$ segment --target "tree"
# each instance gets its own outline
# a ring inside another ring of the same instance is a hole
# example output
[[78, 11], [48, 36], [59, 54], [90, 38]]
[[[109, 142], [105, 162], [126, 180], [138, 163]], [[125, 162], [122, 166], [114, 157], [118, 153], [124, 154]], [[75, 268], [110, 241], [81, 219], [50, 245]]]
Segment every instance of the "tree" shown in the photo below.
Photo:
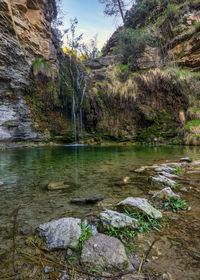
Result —
[[75, 19], [70, 19], [70, 27], [64, 31], [64, 35], [66, 36], [67, 42], [68, 47], [73, 51], [79, 51], [81, 45], [80, 41], [82, 40], [83, 34], [76, 36], [76, 30], [78, 23], [78, 22], [77, 18], [73, 18]]
[[118, 16], [120, 15], [123, 21], [124, 24], [125, 22], [125, 13], [127, 4], [126, 4], [125, 0], [100, 0], [98, 1], [102, 4], [105, 4], [105, 8], [104, 11], [105, 15], [112, 16]]
[[81, 57], [79, 58], [84, 59], [94, 59], [100, 55], [100, 51], [98, 50], [97, 43], [98, 42], [97, 37], [98, 35], [96, 34], [90, 41], [88, 44], [84, 44], [84, 42], [81, 46]]

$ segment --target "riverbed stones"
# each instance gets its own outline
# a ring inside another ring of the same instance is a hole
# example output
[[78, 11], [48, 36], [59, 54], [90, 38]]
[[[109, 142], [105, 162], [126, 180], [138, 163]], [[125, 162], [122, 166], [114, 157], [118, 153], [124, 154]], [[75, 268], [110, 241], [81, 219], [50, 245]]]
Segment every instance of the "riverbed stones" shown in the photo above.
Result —
[[171, 189], [170, 187], [167, 187], [165, 188], [160, 191], [155, 193], [152, 198], [155, 199], [161, 199], [168, 200], [172, 197], [180, 198], [180, 196], [179, 195], [174, 193]]
[[78, 240], [81, 234], [81, 230], [80, 223], [81, 225], [81, 220], [76, 218], [63, 218], [61, 219], [42, 224], [37, 228], [38, 232], [41, 237], [45, 237], [48, 249], [58, 249], [75, 248], [78, 244]]
[[64, 182], [52, 182], [54, 183], [49, 183], [47, 187], [49, 191], [50, 190], [59, 190], [64, 189], [70, 186], [67, 185], [66, 186]]
[[128, 268], [129, 262], [123, 244], [116, 238], [112, 237], [102, 234], [98, 234], [93, 236], [87, 241], [84, 244], [81, 256], [81, 262], [83, 266], [110, 273], [116, 273], [124, 270]]
[[118, 208], [126, 210], [131, 212], [135, 212], [144, 213], [148, 215], [153, 218], [158, 218], [156, 219], [162, 218], [162, 213], [151, 205], [148, 201], [148, 200], [144, 198], [134, 197], [129, 197], [122, 201], [118, 204]]
[[110, 210], [106, 210], [105, 212], [100, 213], [100, 218], [102, 222], [104, 227], [105, 227], [108, 225], [112, 226], [112, 227], [116, 228], [121, 227], [119, 228], [127, 227], [131, 227], [137, 229], [139, 228], [139, 222], [135, 219], [121, 213], [114, 211]]
[[176, 182], [164, 176], [160, 175], [156, 176], [153, 177], [151, 175], [149, 178], [149, 183], [154, 186], [164, 186], [173, 188], [176, 184]]

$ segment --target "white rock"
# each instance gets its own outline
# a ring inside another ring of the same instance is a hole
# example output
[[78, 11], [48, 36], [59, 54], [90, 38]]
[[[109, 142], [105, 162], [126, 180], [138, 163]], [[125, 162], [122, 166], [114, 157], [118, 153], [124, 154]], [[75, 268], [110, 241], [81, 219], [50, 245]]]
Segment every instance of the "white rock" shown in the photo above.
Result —
[[115, 228], [120, 227], [128, 227], [139, 228], [139, 222], [135, 219], [121, 213], [114, 211], [110, 210], [106, 210], [106, 211], [101, 213], [100, 216], [100, 218], [102, 222], [104, 227], [105, 227], [108, 225], [109, 225]]
[[165, 177], [172, 178], [178, 178], [180, 177], [174, 174], [169, 173], [162, 171], [164, 172], [159, 172], [159, 175], [161, 175]]
[[135, 198], [131, 197], [129, 197], [122, 201], [118, 204], [118, 207], [123, 208], [129, 211], [134, 212], [134, 211], [138, 212], [142, 212], [148, 215], [153, 218], [153, 217], [158, 218], [162, 218], [162, 213], [149, 204], [148, 200], [144, 198], [140, 198], [136, 197]]
[[149, 181], [151, 185], [158, 186], [165, 186], [173, 188], [175, 186], [176, 182], [164, 176], [160, 175], [153, 177], [149, 177]]
[[163, 167], [159, 167], [154, 170], [159, 173], [161, 172], [164, 172], [172, 174], [175, 174], [176, 172], [176, 170], [174, 168], [162, 166]]
[[127, 268], [130, 264], [127, 257], [123, 244], [116, 238], [112, 237], [102, 234], [98, 234], [93, 236], [87, 241], [84, 244], [81, 256], [81, 262], [84, 267], [92, 267], [98, 270], [101, 270], [106, 272], [113, 273], [120, 272]]
[[154, 194], [153, 196], [154, 200], [155, 198], [168, 200], [172, 197], [175, 197], [180, 198], [180, 196], [176, 194], [172, 191], [170, 187], [167, 187], [162, 190]]
[[64, 218], [43, 224], [41, 224], [37, 229], [38, 231], [40, 236], [44, 236], [46, 238], [46, 242], [49, 249], [58, 249], [73, 248], [77, 246], [78, 244], [78, 240], [81, 234], [81, 226], [80, 228], [81, 221], [80, 219], [70, 218]]

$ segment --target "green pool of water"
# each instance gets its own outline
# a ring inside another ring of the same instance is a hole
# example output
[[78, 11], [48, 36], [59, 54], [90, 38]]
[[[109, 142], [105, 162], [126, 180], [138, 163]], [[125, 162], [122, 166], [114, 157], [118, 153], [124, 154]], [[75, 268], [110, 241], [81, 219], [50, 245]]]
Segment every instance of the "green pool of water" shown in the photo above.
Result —
[[[55, 147], [29, 148], [1, 151], [0, 154], [0, 180], [3, 184], [0, 188], [0, 258], [8, 257], [13, 243], [12, 236], [14, 213], [18, 208], [17, 225], [18, 234], [17, 238], [18, 246], [23, 246], [24, 237], [20, 229], [27, 228], [33, 232], [36, 227], [41, 223], [62, 217], [66, 217], [70, 216], [82, 218], [90, 213], [98, 212], [98, 206], [83, 206], [70, 204], [70, 199], [99, 195], [104, 196], [106, 204], [113, 204], [123, 199], [128, 196], [147, 196], [147, 177], [136, 174], [132, 171], [140, 166], [153, 164], [169, 160], [177, 160], [181, 157], [188, 156], [195, 158], [199, 158], [200, 154], [199, 148], [183, 147], [140, 147], [132, 146], [92, 147], [88, 146], [72, 147], [59, 146]], [[53, 182], [59, 182], [64, 181], [69, 187], [63, 190], [57, 191], [47, 191], [47, 184]], [[131, 178], [131, 184], [123, 187], [118, 186], [115, 184], [127, 176]], [[0, 272], [2, 268], [0, 264]]]

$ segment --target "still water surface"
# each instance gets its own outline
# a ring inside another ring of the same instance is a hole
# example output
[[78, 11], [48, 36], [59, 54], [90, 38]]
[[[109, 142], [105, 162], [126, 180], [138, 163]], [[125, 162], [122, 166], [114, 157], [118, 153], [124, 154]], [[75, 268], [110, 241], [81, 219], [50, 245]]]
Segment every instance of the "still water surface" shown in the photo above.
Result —
[[[29, 148], [1, 151], [0, 154], [0, 180], [3, 184], [0, 188], [0, 270], [4, 271], [5, 267], [9, 262], [9, 254], [12, 247], [13, 214], [19, 208], [17, 222], [18, 233], [17, 240], [17, 246], [22, 247], [24, 243], [24, 238], [22, 231], [28, 229], [31, 233], [41, 223], [62, 217], [72, 216], [81, 218], [91, 212], [98, 212], [97, 206], [82, 206], [70, 204], [70, 199], [99, 195], [104, 196], [106, 204], [113, 204], [129, 196], [147, 196], [148, 188], [147, 177], [139, 176], [132, 171], [136, 168], [145, 165], [150, 165], [161, 162], [177, 160], [181, 157], [187, 156], [191, 156], [196, 159], [200, 159], [200, 149], [189, 147], [139, 147], [133, 146], [129, 147], [125, 146], [97, 147], [84, 146], [74, 147], [59, 146], [55, 147]], [[47, 191], [47, 183], [63, 181], [69, 186], [66, 189], [58, 191]], [[124, 188], [120, 188], [115, 184], [127, 176], [131, 177], [131, 184]], [[5, 264], [5, 256], [7, 260]]]

